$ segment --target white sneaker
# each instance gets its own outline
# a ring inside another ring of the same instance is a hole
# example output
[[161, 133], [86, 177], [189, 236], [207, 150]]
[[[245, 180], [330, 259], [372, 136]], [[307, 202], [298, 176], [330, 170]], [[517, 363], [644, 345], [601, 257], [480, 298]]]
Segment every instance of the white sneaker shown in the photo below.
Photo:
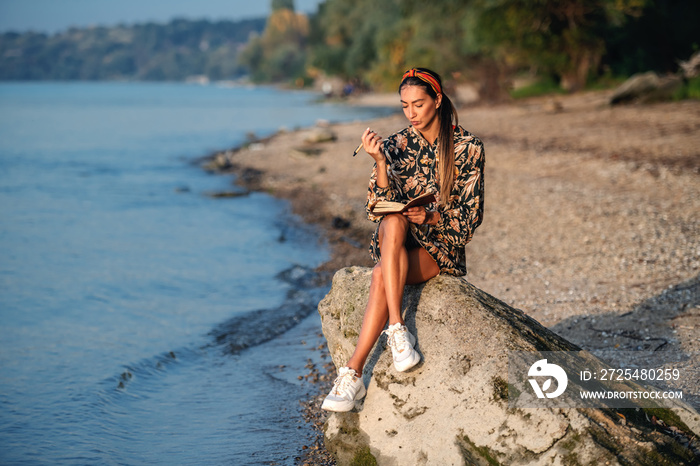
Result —
[[329, 411], [340, 412], [344, 412], [352, 410], [355, 405], [355, 401], [364, 398], [366, 394], [366, 389], [361, 377], [357, 377], [356, 371], [347, 367], [341, 367], [338, 372], [338, 377], [334, 380], [334, 385], [322, 404], [322, 409]]
[[405, 325], [399, 323], [390, 326], [384, 331], [388, 336], [388, 345], [391, 347], [394, 365], [397, 371], [403, 372], [415, 366], [420, 360], [420, 355], [414, 348], [416, 341], [415, 337], [409, 332]]

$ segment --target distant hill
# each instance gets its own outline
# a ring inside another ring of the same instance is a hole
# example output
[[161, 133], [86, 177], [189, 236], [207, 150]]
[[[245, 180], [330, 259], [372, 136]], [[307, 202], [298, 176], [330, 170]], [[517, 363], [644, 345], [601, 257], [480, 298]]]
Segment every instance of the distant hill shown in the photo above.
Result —
[[130, 26], [75, 28], [53, 35], [33, 33], [7, 33], [0, 35], [0, 80], [183, 80], [196, 75], [203, 75], [212, 80], [235, 79], [245, 74], [246, 70], [237, 60], [239, 50], [247, 42], [252, 33], [260, 34], [265, 26], [266, 18], [252, 20], [211, 22], [204, 20], [193, 21], [178, 19], [166, 24], [149, 23]]

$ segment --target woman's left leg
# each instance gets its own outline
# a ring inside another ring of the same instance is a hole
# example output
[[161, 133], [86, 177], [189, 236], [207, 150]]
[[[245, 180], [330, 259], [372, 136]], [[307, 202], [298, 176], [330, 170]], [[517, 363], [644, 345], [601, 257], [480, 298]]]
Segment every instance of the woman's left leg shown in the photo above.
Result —
[[411, 234], [409, 221], [403, 214], [393, 214], [385, 217], [379, 225], [379, 246], [381, 257], [379, 264], [381, 271], [382, 285], [389, 314], [389, 323], [394, 324], [402, 321], [401, 312], [402, 298], [409, 268], [408, 253], [406, 246], [407, 237]]

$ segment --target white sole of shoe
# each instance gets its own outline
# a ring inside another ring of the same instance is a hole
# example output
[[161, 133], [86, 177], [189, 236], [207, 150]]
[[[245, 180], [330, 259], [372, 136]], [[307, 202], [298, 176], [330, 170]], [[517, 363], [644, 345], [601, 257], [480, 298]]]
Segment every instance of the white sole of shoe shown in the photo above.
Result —
[[356, 401], [363, 399], [366, 395], [366, 389], [363, 384], [353, 400], [333, 401], [324, 400], [321, 408], [324, 410], [334, 412], [347, 412], [352, 410], [355, 406]]
[[[419, 353], [414, 349], [412, 349], [412, 354], [408, 357], [402, 361], [398, 362], [394, 360], [394, 365], [395, 369], [399, 372], [404, 372], [410, 369], [420, 362], [421, 357]], [[408, 340], [412, 348], [416, 345], [416, 337], [412, 333], [408, 332]]]
[[404, 372], [410, 369], [419, 363], [421, 358], [418, 352], [412, 349], [412, 355], [408, 357], [399, 363], [394, 360], [394, 365], [395, 369], [399, 372]]

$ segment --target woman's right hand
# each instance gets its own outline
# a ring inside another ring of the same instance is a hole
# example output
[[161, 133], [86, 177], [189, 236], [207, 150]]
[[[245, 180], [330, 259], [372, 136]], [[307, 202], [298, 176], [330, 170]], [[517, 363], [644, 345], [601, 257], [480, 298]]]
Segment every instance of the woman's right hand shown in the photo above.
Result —
[[385, 161], [384, 155], [381, 150], [382, 149], [383, 141], [382, 143], [383, 138], [369, 128], [367, 128], [362, 135], [362, 141], [364, 149], [377, 163], [381, 163]]

